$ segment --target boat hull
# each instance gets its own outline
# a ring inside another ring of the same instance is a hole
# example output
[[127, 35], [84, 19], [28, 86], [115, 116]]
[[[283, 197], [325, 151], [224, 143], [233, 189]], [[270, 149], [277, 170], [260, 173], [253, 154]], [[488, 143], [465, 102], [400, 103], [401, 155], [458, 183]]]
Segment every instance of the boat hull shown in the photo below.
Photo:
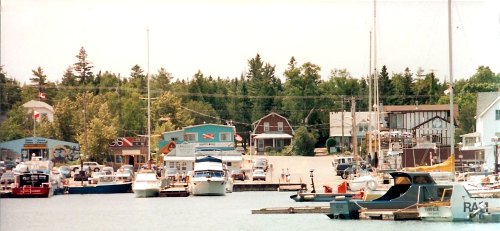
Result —
[[12, 196], [14, 197], [29, 198], [34, 197], [34, 198], [38, 197], [47, 198], [51, 196], [51, 188], [47, 187], [36, 187], [27, 186], [23, 187], [18, 187], [12, 188]]
[[124, 193], [130, 193], [132, 190], [132, 184], [133, 183], [129, 182], [127, 183], [123, 183], [107, 185], [101, 185], [79, 186], [69, 186], [68, 189], [68, 194], [103, 194]]
[[135, 195], [135, 197], [139, 198], [154, 197], [158, 197], [159, 195], [159, 191], [160, 191], [159, 187], [155, 188], [134, 188], [133, 191]]
[[191, 187], [191, 194], [197, 196], [224, 196], [226, 192], [226, 182], [224, 179], [218, 180], [213, 180], [207, 179], [209, 180], [193, 180]]

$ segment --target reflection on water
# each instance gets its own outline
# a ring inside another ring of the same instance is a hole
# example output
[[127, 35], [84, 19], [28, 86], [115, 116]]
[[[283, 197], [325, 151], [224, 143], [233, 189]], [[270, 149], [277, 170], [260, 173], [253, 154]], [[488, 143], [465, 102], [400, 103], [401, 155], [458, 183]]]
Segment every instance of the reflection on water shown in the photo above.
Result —
[[51, 198], [29, 199], [0, 199], [0, 230], [48, 230], [52, 231], [125, 230], [144, 230], [148, 231], [171, 230], [215, 230], [219, 231], [250, 230], [282, 231], [307, 230], [344, 230], [348, 231], [359, 230], [381, 230], [388, 231], [392, 230], [419, 231], [427, 230], [452, 231], [465, 230], [498, 231], [498, 224], [446, 223], [433, 223], [417, 221], [381, 221], [359, 220], [355, 221], [331, 220], [324, 214], [302, 214], [252, 215], [250, 210], [268, 207], [281, 207], [315, 205], [314, 206], [326, 205], [329, 203], [297, 203], [290, 199], [291, 192], [238, 192], [216, 197], [154, 198], [135, 198], [133, 194], [95, 195], [73, 195], [55, 196]]

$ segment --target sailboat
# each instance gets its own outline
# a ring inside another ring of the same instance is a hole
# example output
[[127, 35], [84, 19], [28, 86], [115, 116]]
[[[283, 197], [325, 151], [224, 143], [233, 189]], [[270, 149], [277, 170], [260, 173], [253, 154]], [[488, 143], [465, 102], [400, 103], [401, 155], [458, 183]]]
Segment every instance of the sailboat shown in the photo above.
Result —
[[151, 170], [151, 124], [150, 107], [151, 103], [150, 90], [149, 65], [149, 29], [147, 34], [148, 40], [148, 69], [146, 77], [147, 77], [147, 92], [148, 96], [147, 100], [148, 120], [147, 124], [148, 128], [148, 169], [145, 169], [138, 172], [133, 184], [132, 190], [133, 190], [136, 197], [155, 197], [159, 195], [161, 185], [159, 180], [155, 171]]

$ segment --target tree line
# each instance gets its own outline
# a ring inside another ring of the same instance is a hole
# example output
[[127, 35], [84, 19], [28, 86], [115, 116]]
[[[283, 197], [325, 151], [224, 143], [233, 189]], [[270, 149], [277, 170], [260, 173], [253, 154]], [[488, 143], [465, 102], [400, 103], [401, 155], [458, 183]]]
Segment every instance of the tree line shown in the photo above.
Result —
[[[435, 73], [418, 70], [414, 73], [407, 67], [403, 73], [389, 73], [387, 66], [383, 66], [375, 79], [364, 76], [353, 77], [346, 69], [333, 69], [325, 81], [320, 75], [321, 67], [310, 62], [300, 63], [292, 56], [281, 78], [275, 71], [275, 65], [264, 61], [259, 54], [247, 61], [248, 71], [232, 78], [206, 76], [199, 70], [188, 80], [175, 78], [164, 67], [149, 75], [138, 65], [132, 66], [130, 76], [124, 77], [108, 71], [95, 71], [83, 46], [76, 56], [76, 61], [66, 69], [60, 81], [54, 82], [48, 81], [42, 67], [35, 68], [30, 83], [23, 86], [0, 68], [0, 114], [7, 117], [0, 125], [0, 142], [33, 135], [33, 119], [21, 105], [31, 99], [40, 99], [40, 93], [47, 97], [43, 101], [54, 107], [55, 115], [52, 123], [43, 118], [36, 125], [37, 136], [62, 140], [83, 144], [83, 129], [87, 127], [88, 152], [91, 159], [100, 160], [108, 150], [107, 143], [116, 137], [143, 135], [147, 133], [147, 85], [150, 78], [152, 132], [156, 135], [191, 125], [204, 123], [233, 124], [247, 143], [252, 123], [273, 111], [288, 118], [293, 128], [303, 127], [315, 140], [316, 146], [323, 146], [329, 135], [329, 112], [349, 110], [351, 96], [356, 99], [356, 111], [368, 111], [368, 88], [370, 79], [378, 80], [380, 102], [385, 105], [430, 104], [449, 104], [449, 96], [443, 93], [450, 84], [446, 82], [440, 82]], [[475, 74], [454, 83], [455, 101], [459, 108], [460, 127], [456, 136], [475, 131], [476, 92], [500, 91], [500, 73], [495, 73], [486, 66], [479, 66]], [[83, 123], [83, 110], [87, 120]], [[151, 145], [158, 142], [156, 137]]]

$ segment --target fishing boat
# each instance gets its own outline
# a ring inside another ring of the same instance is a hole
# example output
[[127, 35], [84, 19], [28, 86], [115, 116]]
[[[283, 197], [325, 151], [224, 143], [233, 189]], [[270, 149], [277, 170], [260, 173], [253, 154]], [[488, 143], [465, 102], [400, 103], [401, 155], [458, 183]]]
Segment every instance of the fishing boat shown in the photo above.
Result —
[[50, 175], [46, 173], [33, 173], [29, 172], [27, 173], [23, 173], [17, 176], [14, 185], [12, 189], [12, 197], [49, 197], [53, 195], [53, 189], [50, 182]]
[[98, 182], [94, 185], [90, 184], [81, 186], [68, 186], [68, 194], [102, 194], [123, 193], [127, 193], [132, 192], [132, 182], [121, 182], [117, 180], [115, 175], [99, 175], [98, 178]]
[[132, 189], [136, 197], [156, 197], [159, 195], [160, 189], [160, 182], [156, 174], [153, 170], [142, 170], [137, 173]]
[[500, 198], [480, 197], [471, 195], [462, 184], [457, 183], [454, 184], [452, 189], [445, 190], [442, 194], [441, 199], [438, 201], [423, 203], [417, 205], [419, 216], [422, 220], [433, 221], [462, 221], [485, 222], [500, 222]]
[[[362, 200], [356, 200], [346, 197], [340, 199], [336, 198], [335, 200], [330, 202], [330, 214], [327, 215], [331, 218], [350, 219], [358, 219], [361, 213], [377, 211], [384, 211], [384, 213], [389, 213], [394, 211], [409, 210], [416, 210], [417, 205], [437, 199], [445, 189], [453, 187], [452, 185], [446, 184], [436, 184], [435, 182], [429, 173], [421, 172], [393, 172], [389, 174], [394, 178], [394, 185], [389, 188], [387, 192], [380, 197], [370, 201]], [[381, 218], [381, 213], [372, 213], [373, 216], [369, 215], [368, 218]]]
[[196, 196], [205, 195], [223, 196], [226, 192], [226, 185], [229, 177], [225, 173], [223, 168], [222, 159], [211, 156], [205, 156], [203, 157], [197, 157], [195, 160], [193, 177], [190, 180], [190, 188], [191, 194]]

